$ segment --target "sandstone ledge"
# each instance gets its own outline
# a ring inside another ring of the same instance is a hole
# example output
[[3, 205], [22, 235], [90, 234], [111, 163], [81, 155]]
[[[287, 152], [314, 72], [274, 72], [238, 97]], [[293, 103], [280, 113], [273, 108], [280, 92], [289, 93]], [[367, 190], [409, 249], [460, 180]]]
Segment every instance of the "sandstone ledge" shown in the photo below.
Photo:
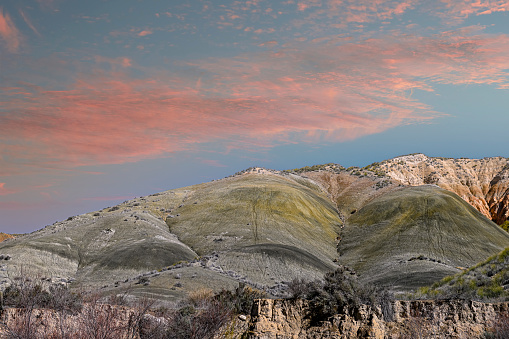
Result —
[[462, 300], [435, 300], [399, 301], [394, 302], [394, 321], [384, 321], [380, 311], [365, 305], [342, 314], [338, 314], [316, 326], [310, 325], [307, 302], [302, 300], [272, 300], [264, 299], [256, 301], [252, 311], [248, 330], [244, 336], [248, 338], [266, 339], [327, 338], [405, 338], [425, 337], [448, 338], [481, 338], [502, 315], [507, 314], [509, 307], [508, 302], [494, 304]]

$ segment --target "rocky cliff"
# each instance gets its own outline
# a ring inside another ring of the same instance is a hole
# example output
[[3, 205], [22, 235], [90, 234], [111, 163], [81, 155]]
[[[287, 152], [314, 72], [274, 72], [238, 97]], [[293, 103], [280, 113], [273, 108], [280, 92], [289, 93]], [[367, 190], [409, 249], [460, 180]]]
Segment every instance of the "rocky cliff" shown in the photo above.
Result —
[[458, 195], [496, 223], [501, 224], [509, 219], [509, 163], [508, 159], [501, 157], [478, 159], [461, 159], [428, 157], [423, 154], [414, 154], [399, 157], [381, 162], [377, 167], [395, 181], [405, 185], [416, 186], [426, 184], [435, 184]]
[[495, 326], [502, 319], [509, 309], [509, 302], [492, 304], [460, 300], [439, 300], [395, 301], [394, 306], [394, 317], [389, 321], [384, 320], [379, 310], [363, 305], [342, 314], [338, 314], [327, 320], [317, 325], [311, 325], [308, 315], [309, 313], [306, 301], [300, 300], [258, 300], [255, 304], [249, 322], [248, 330], [244, 335], [248, 338], [266, 339], [305, 338], [450, 338], [481, 338]]
[[0, 232], [0, 242], [1, 242], [8, 239], [12, 239], [15, 237], [13, 236], [12, 235]]

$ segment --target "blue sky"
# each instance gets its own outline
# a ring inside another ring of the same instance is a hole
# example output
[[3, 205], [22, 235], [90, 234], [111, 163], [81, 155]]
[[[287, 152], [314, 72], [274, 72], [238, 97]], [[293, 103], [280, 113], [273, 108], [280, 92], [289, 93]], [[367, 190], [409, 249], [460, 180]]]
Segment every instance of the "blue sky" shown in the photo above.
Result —
[[509, 71], [509, 1], [417, 0], [399, 1], [377, 0], [226, 1], [42, 0], [4, 0], [0, 5], [0, 216], [0, 231], [14, 233], [28, 232], [74, 215], [110, 206], [135, 197], [224, 177], [251, 166], [284, 169], [334, 162], [347, 166], [360, 166], [404, 154], [422, 152], [430, 156], [467, 157], [509, 156], [507, 145]]

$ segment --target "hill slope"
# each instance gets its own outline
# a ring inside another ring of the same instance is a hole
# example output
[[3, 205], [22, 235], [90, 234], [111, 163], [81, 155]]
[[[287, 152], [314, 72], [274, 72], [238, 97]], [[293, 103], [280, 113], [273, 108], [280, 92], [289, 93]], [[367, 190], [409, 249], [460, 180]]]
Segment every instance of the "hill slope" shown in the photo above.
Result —
[[342, 233], [342, 240], [339, 246], [340, 252], [340, 262], [354, 268], [365, 280], [388, 286], [392, 286], [397, 290], [407, 290], [439, 280], [445, 276], [459, 272], [461, 267], [469, 267], [509, 246], [509, 234], [493, 223], [475, 209], [453, 193], [431, 185], [415, 187], [405, 187], [374, 199], [349, 218]]
[[426, 184], [435, 184], [458, 195], [496, 223], [500, 225], [509, 218], [509, 160], [501, 157], [478, 159], [460, 159], [428, 157], [422, 154], [416, 154], [393, 158], [382, 162], [376, 166], [395, 181], [405, 185], [416, 186]]
[[17, 239], [0, 244], [0, 254], [8, 255], [12, 258], [4, 264], [8, 269], [0, 270], [1, 282], [7, 282], [21, 272], [65, 282], [72, 282], [72, 286], [103, 287], [111, 289], [149, 280], [151, 284], [137, 284], [135, 293], [147, 293], [161, 297], [179, 297], [191, 290], [206, 287], [218, 289], [231, 287], [240, 281], [259, 286], [273, 286], [296, 277], [321, 277], [323, 273], [335, 268], [336, 248], [341, 222], [333, 204], [319, 188], [308, 180], [294, 176], [287, 176], [246, 174], [212, 182], [164, 192], [128, 201], [114, 207], [74, 217]]
[[333, 204], [317, 186], [309, 188], [310, 183], [302, 178], [289, 176], [245, 174], [231, 179], [202, 185], [196, 190], [189, 190], [186, 199], [178, 210], [179, 217], [166, 219], [170, 230], [199, 254], [215, 252], [220, 253], [216, 263], [227, 270], [232, 270], [253, 280], [269, 284], [274, 281], [283, 281], [295, 276], [299, 270], [304, 277], [319, 276], [334, 267], [332, 260], [336, 258], [336, 239], [339, 233], [341, 222]]
[[[421, 154], [393, 159], [361, 168], [344, 168], [336, 163], [283, 172], [252, 168], [229, 178], [163, 192], [127, 201], [116, 206], [70, 218], [35, 232], [0, 243], [0, 255], [10, 259], [0, 262], [0, 288], [20, 274], [28, 274], [78, 287], [99, 288], [110, 294], [129, 286], [131, 294], [178, 300], [190, 291], [205, 287], [214, 289], [233, 288], [240, 282], [278, 293], [285, 283], [295, 278], [314, 279], [337, 267], [338, 262], [355, 268], [365, 280], [387, 285], [399, 292], [426, 285], [479, 262], [509, 246], [509, 235], [454, 193], [431, 185], [419, 186], [419, 174], [428, 162], [435, 167], [454, 165], [455, 160], [427, 158]], [[502, 212], [509, 188], [503, 157], [456, 164], [457, 173], [449, 177], [438, 172], [423, 176], [423, 182], [449, 183], [448, 189], [462, 191], [466, 186], [473, 197], [481, 196]], [[456, 183], [468, 178], [460, 169], [470, 168], [477, 177], [463, 186]], [[460, 171], [465, 178], [459, 180]]]

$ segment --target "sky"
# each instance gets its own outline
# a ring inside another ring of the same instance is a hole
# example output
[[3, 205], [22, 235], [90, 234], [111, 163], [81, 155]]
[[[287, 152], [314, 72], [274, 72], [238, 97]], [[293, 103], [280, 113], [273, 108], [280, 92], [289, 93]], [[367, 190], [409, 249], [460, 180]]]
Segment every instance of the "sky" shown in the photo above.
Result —
[[255, 165], [280, 170], [333, 162], [346, 166], [362, 166], [401, 155], [420, 152], [430, 156], [481, 158], [495, 156], [509, 157], [507, 137], [509, 122], [509, 1], [423, 0], [293, 0], [283, 1], [255, 0], [241, 1], [203, 0], [0, 0], [0, 232], [15, 233], [30, 232], [68, 217], [116, 205], [124, 200], [221, 178]]

